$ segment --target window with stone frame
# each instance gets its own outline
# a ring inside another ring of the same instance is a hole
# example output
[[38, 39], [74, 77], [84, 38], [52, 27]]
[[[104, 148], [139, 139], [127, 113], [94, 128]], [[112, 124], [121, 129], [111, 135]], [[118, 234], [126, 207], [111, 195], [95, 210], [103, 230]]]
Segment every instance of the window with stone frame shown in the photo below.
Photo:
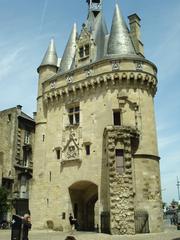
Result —
[[56, 158], [59, 160], [61, 157], [61, 153], [60, 148], [56, 148]]
[[121, 175], [124, 173], [124, 150], [122, 149], [117, 149], [115, 150], [116, 152], [115, 151], [116, 157], [116, 172]]
[[86, 155], [89, 156], [91, 152], [90, 149], [90, 144], [86, 144], [85, 147]]
[[119, 110], [113, 110], [113, 124], [116, 126], [121, 126], [121, 111]]
[[31, 135], [30, 131], [25, 130], [24, 141], [25, 144], [30, 144], [30, 133]]
[[90, 54], [90, 48], [89, 44], [85, 44], [79, 47], [79, 58], [82, 59], [88, 57]]
[[70, 125], [79, 125], [80, 121], [80, 109], [79, 105], [74, 105], [76, 106], [72, 106], [67, 109], [68, 111], [69, 126]]

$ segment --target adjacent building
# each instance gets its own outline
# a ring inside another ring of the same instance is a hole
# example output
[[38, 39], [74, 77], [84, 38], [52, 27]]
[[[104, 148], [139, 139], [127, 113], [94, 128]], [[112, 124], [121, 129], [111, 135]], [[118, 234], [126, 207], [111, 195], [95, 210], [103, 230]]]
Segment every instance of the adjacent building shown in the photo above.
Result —
[[[116, 4], [110, 32], [107, 28], [102, 9], [102, 0], [87, 0], [88, 8], [88, 16], [79, 34], [75, 23], [72, 30], [59, 66], [54, 39], [53, 38], [38, 69], [39, 77], [37, 104], [36, 129], [33, 162], [33, 180], [31, 186], [30, 204], [33, 226], [37, 228], [51, 227], [65, 231], [69, 229], [69, 214], [73, 213], [78, 222], [78, 229], [90, 231], [98, 230], [113, 234], [133, 234], [141, 232], [158, 232], [162, 230], [162, 208], [159, 165], [154, 107], [154, 99], [157, 89], [157, 67], [144, 56], [143, 44], [140, 38], [140, 19], [137, 14], [129, 15], [129, 29], [123, 17], [118, 4]], [[17, 162], [20, 179], [27, 179], [31, 177], [31, 171], [28, 167], [22, 168]], [[16, 158], [21, 161], [21, 156]], [[7, 170], [12, 170], [11, 166]]]
[[[9, 213], [10, 215], [15, 212], [20, 215], [22, 215], [29, 210], [29, 181], [32, 177], [33, 164], [32, 160], [32, 156], [33, 152], [32, 149], [34, 138], [35, 128], [35, 124], [34, 120], [22, 111], [22, 106], [18, 105], [19, 106], [15, 107], [1, 111], [0, 112], [0, 186], [5, 187], [9, 192], [9, 202], [11, 206]], [[6, 218], [10, 218], [10, 216], [0, 216]]]

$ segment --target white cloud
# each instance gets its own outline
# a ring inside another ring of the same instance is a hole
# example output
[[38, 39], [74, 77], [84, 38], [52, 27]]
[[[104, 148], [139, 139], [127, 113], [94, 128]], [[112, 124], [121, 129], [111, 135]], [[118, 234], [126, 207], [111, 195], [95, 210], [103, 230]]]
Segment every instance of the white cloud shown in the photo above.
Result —
[[49, 0], [45, 0], [42, 13], [41, 17], [40, 28], [40, 32], [39, 30], [40, 34], [43, 28], [45, 18], [47, 10]]
[[20, 60], [20, 54], [21, 56], [22, 52], [24, 49], [23, 47], [19, 47], [21, 48], [18, 48], [14, 50], [10, 51], [3, 56], [4, 57], [0, 59], [0, 70], [1, 68], [0, 75], [0, 81], [4, 80], [5, 77], [10, 73], [12, 73], [13, 68], [14, 70], [15, 64], [16, 64], [18, 59]]

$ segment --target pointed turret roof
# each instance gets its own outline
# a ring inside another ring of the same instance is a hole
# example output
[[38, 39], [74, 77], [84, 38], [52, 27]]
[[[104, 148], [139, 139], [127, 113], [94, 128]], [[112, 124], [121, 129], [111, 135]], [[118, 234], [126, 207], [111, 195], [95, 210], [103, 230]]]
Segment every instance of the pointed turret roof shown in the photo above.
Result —
[[59, 70], [60, 72], [64, 72], [70, 70], [71, 66], [72, 65], [75, 54], [76, 48], [77, 29], [77, 27], [75, 23], [74, 25], [71, 33], [67, 44], [62, 58]]
[[102, 12], [100, 12], [98, 17], [97, 18], [95, 22], [95, 26], [93, 34], [93, 37], [96, 43], [97, 47], [96, 60], [98, 60], [104, 57], [105, 53], [105, 48], [104, 50], [105, 44], [105, 37], [108, 33], [107, 26], [104, 18]]
[[134, 55], [136, 54], [135, 51], [130, 35], [129, 30], [125, 22], [119, 7], [116, 3], [114, 15], [112, 23], [111, 30], [109, 38], [108, 47], [108, 51], [107, 49], [108, 54], [128, 55]]
[[54, 38], [52, 38], [49, 45], [47, 50], [41, 63], [40, 67], [43, 66], [50, 65], [58, 67], [57, 66], [58, 57], [57, 54], [55, 44]]

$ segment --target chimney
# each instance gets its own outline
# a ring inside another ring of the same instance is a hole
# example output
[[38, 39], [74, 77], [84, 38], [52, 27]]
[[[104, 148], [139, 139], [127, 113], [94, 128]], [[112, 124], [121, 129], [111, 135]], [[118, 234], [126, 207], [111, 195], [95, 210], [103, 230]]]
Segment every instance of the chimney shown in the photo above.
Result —
[[33, 112], [33, 119], [36, 121], [37, 112]]
[[141, 20], [139, 16], [135, 13], [136, 14], [133, 14], [129, 16], [128, 15], [130, 28], [130, 33], [135, 49], [137, 54], [143, 56], [144, 58], [144, 46], [142, 42], [141, 41], [141, 33], [140, 29], [141, 27], [140, 22]]
[[18, 105], [16, 106], [18, 115], [21, 115], [22, 106], [20, 105]]

